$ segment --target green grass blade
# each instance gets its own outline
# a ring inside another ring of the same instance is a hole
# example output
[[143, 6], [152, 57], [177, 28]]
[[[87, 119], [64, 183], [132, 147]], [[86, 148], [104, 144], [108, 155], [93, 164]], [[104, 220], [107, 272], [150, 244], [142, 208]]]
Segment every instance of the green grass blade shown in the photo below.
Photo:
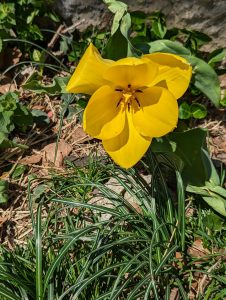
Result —
[[22, 298], [15, 295], [9, 290], [0, 286], [0, 295], [4, 297], [3, 299], [6, 300], [6, 299], [9, 300], [22, 300], [24, 299], [20, 299]]
[[177, 186], [178, 202], [178, 226], [181, 237], [181, 246], [183, 252], [185, 249], [185, 198], [183, 181], [180, 173], [178, 172], [180, 171], [176, 171]]
[[6, 39], [3, 39], [3, 42], [17, 42], [26, 44], [30, 44], [31, 45], [36, 47], [34, 48], [37, 48], [43, 51], [51, 57], [57, 62], [59, 63], [59, 64], [62, 68], [63, 69], [68, 72], [69, 72], [68, 68], [64, 65], [63, 65], [61, 61], [49, 51], [37, 44], [33, 42], [21, 39], [15, 38], [10, 38]]
[[77, 202], [72, 200], [58, 199], [52, 199], [51, 201], [64, 204], [75, 207], [90, 208], [88, 209], [96, 210], [102, 212], [111, 214], [115, 216], [120, 216], [120, 213], [115, 210], [116, 209], [107, 208], [102, 206], [94, 205], [87, 203]]
[[159, 273], [161, 269], [164, 265], [164, 264], [173, 253], [176, 252], [176, 251], [178, 247], [176, 244], [175, 246], [174, 246], [170, 249], [169, 249], [167, 253], [163, 258], [159, 265], [158, 266], [155, 271], [155, 275], [156, 277]]
[[43, 299], [43, 295], [42, 292], [43, 290], [42, 279], [42, 238], [41, 220], [42, 207], [42, 203], [39, 203], [37, 210], [36, 225], [36, 232], [35, 236], [36, 244], [36, 300], [41, 300]]
[[63, 246], [59, 252], [59, 253], [53, 262], [48, 269], [45, 276], [44, 281], [44, 286], [43, 295], [45, 295], [46, 290], [50, 280], [55, 270], [59, 265], [71, 246], [82, 236], [89, 232], [94, 230], [96, 228], [94, 227], [89, 227], [80, 231], [74, 238], [69, 241]]
[[132, 292], [131, 291], [127, 298], [127, 300], [132, 300], [137, 299], [136, 294], [138, 292], [141, 287], [143, 287], [143, 293], [145, 293], [145, 288], [144, 288], [148, 281], [149, 283], [150, 279], [150, 274], [148, 274], [148, 275], [137, 283], [134, 288]]
[[188, 299], [186, 292], [183, 287], [180, 280], [177, 278], [175, 279], [177, 280], [175, 280], [177, 284], [180, 291], [181, 297], [181, 299], [185, 300], [189, 300]]

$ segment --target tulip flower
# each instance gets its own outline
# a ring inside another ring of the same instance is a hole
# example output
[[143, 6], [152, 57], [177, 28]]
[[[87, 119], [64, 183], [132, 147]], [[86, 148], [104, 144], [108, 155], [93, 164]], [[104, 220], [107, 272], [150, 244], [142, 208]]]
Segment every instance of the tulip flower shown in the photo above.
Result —
[[91, 95], [83, 116], [83, 128], [90, 136], [102, 140], [103, 146], [106, 151], [116, 163], [122, 167], [127, 168], [134, 166], [140, 160], [147, 150], [150, 145], [153, 138], [163, 136], [170, 132], [177, 126], [178, 118], [178, 106], [177, 99], [181, 97], [185, 92], [189, 85], [192, 71], [191, 67], [185, 59], [176, 55], [165, 53], [156, 53], [144, 55], [141, 58], [129, 57], [114, 61], [102, 58], [100, 54], [93, 44], [90, 44], [80, 61], [68, 83], [66, 90], [70, 93], [83, 93]]

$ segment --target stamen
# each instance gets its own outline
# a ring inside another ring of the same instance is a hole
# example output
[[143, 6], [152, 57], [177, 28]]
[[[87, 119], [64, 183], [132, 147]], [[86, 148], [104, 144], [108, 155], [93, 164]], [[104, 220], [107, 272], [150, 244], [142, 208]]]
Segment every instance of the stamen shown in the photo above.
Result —
[[128, 112], [130, 112], [130, 102], [128, 102]]
[[131, 84], [128, 84], [128, 88], [131, 88]]
[[117, 104], [117, 108], [123, 99], [122, 97], [118, 102]]
[[140, 107], [140, 103], [138, 99], [136, 97], [134, 98], [139, 107]]
[[123, 90], [119, 88], [116, 88], [115, 91], [119, 91], [122, 92]]
[[143, 91], [139, 89], [135, 90], [135, 92], [137, 92], [142, 93]]

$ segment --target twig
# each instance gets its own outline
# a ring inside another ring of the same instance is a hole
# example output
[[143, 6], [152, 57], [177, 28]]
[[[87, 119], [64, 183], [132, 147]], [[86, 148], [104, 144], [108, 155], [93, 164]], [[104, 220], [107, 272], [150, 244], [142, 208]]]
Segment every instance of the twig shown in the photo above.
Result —
[[84, 22], [85, 22], [85, 19], [83, 19], [73, 24], [69, 27], [65, 28], [65, 25], [63, 24], [60, 25], [57, 30], [53, 36], [51, 40], [48, 44], [48, 48], [49, 50], [53, 48], [56, 43], [58, 39], [61, 34], [64, 34], [70, 31], [74, 31], [73, 30]]
[[62, 33], [63, 29], [65, 26], [64, 24], [61, 24], [58, 28], [54, 35], [53, 36], [51, 40], [48, 44], [48, 46], [47, 44], [48, 49], [52, 49], [54, 46], [59, 37], [60, 33]]
[[[204, 287], [203, 287], [208, 276], [212, 276], [208, 274], [205, 274], [200, 282], [198, 286], [198, 290], [197, 294], [198, 296], [202, 294], [203, 294]], [[220, 263], [221, 263], [222, 259], [222, 257], [220, 257], [216, 263], [207, 270], [207, 273], [212, 273], [210, 272], [217, 268]]]
[[84, 22], [85, 22], [85, 19], [83, 19], [73, 24], [69, 27], [65, 28], [62, 32], [64, 34], [70, 31], [74, 31], [73, 30]]

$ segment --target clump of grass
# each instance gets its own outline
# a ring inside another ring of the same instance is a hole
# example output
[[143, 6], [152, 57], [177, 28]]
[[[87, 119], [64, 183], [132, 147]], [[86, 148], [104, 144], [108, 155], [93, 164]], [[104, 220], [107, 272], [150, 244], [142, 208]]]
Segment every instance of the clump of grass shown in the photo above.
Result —
[[[12, 252], [1, 246], [0, 273], [0, 291], [1, 299], [18, 299], [22, 300], [43, 299], [112, 299], [169, 299], [172, 290], [176, 289], [179, 294], [180, 299], [188, 299], [198, 272], [205, 280], [202, 287], [206, 289], [209, 297], [223, 295], [225, 286], [223, 256], [218, 253], [209, 254], [199, 259], [189, 256], [187, 250], [192, 240], [202, 227], [204, 218], [193, 218], [191, 222], [185, 215], [185, 208], [187, 204], [183, 190], [183, 185], [180, 175], [176, 172], [174, 179], [177, 184], [177, 191], [170, 190], [161, 167], [153, 154], [148, 153], [148, 164], [143, 164], [142, 172], [136, 169], [122, 170], [100, 162], [96, 159], [90, 161], [86, 168], [76, 168], [70, 164], [71, 177], [56, 175], [52, 176], [50, 191], [42, 196], [36, 205], [30, 196], [31, 206], [37, 206], [37, 211], [34, 217], [34, 231], [33, 235], [26, 245], [18, 247]], [[91, 203], [90, 199], [97, 196], [97, 190], [99, 195], [111, 201], [111, 206]], [[123, 191], [119, 193], [105, 183], [111, 177], [123, 187]], [[152, 171], [151, 185], [144, 179], [141, 173]], [[136, 206], [125, 197], [125, 192], [135, 201]], [[43, 218], [43, 210], [48, 212], [47, 217]], [[196, 227], [196, 232], [191, 232], [192, 225]], [[210, 269], [216, 263], [216, 268]]]

